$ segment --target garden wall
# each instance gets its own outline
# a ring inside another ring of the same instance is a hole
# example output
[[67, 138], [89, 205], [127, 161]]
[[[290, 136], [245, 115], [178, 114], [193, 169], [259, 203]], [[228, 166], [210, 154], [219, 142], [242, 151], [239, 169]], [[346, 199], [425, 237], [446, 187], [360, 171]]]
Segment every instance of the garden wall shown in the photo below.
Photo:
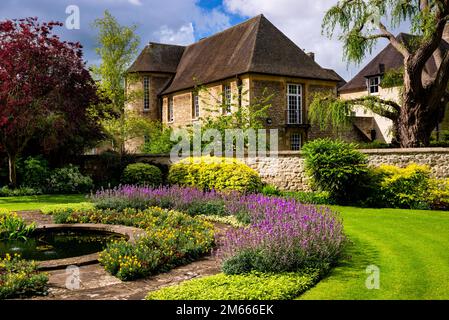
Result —
[[[449, 178], [449, 148], [421, 148], [417, 149], [372, 149], [360, 150], [368, 156], [368, 161], [371, 166], [379, 166], [383, 164], [396, 165], [394, 166], [404, 167], [411, 163], [415, 163], [423, 165], [428, 165], [431, 167], [433, 176], [437, 178]], [[304, 166], [304, 159], [299, 152], [280, 152], [278, 160], [279, 165], [277, 171], [269, 172], [276, 160], [268, 158], [256, 159], [255, 163], [247, 163], [253, 168], [258, 171], [266, 182], [275, 185], [280, 189], [294, 191], [309, 190], [308, 179], [305, 173]]]
[[[308, 181], [304, 168], [304, 159], [299, 152], [280, 152], [278, 158], [251, 158], [244, 160], [249, 166], [258, 171], [265, 182], [275, 185], [282, 190], [299, 191], [304, 191], [309, 190]], [[449, 178], [449, 148], [421, 148], [417, 149], [372, 149], [360, 150], [368, 156], [369, 165], [378, 166], [382, 164], [388, 164], [403, 167], [411, 163], [414, 163], [431, 166], [434, 177], [441, 178]], [[145, 162], [154, 164], [160, 166], [165, 170], [171, 163], [169, 156], [159, 155], [135, 155], [133, 160], [137, 162]], [[84, 167], [89, 171], [99, 167], [95, 165], [96, 156], [89, 156], [85, 160], [88, 165]]]

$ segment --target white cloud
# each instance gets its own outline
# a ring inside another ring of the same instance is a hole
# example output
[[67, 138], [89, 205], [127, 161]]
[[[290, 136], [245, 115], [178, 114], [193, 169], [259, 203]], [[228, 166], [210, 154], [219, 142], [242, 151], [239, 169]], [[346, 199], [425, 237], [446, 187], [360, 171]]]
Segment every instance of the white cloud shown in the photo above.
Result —
[[160, 40], [157, 41], [164, 43], [170, 44], [187, 45], [193, 43], [195, 40], [193, 24], [188, 22], [187, 24], [183, 25], [177, 30], [172, 29], [165, 25], [163, 26], [157, 31], [153, 34]]
[[210, 11], [202, 10], [196, 13], [196, 15], [194, 18], [196, 31], [200, 33], [207, 33], [221, 31], [225, 29], [230, 27], [230, 20], [229, 16], [222, 12], [217, 9], [214, 9]]
[[[276, 26], [301, 48], [306, 50], [315, 52], [316, 60], [321, 66], [334, 69], [348, 81], [362, 66], [350, 65], [350, 70], [347, 69], [347, 64], [343, 59], [343, 53], [342, 44], [336, 39], [329, 39], [321, 34], [321, 23], [326, 11], [338, 2], [336, 0], [246, 0], [223, 0], [225, 8], [228, 12], [245, 17], [251, 17], [262, 13]], [[381, 42], [378, 49], [386, 45], [386, 42]], [[364, 63], [368, 62], [370, 58], [366, 58]]]
[[142, 4], [141, 0], [128, 0], [129, 2], [130, 3], [134, 5], [141, 6]]

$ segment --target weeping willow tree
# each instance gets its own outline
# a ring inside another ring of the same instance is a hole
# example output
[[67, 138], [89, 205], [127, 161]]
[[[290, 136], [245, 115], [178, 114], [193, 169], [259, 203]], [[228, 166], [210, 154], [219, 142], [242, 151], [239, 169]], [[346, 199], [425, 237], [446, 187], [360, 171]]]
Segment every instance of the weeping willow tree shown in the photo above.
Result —
[[[442, 118], [449, 99], [449, 51], [441, 51], [441, 44], [445, 27], [449, 19], [449, 0], [341, 0], [326, 13], [322, 23], [323, 33], [332, 38], [336, 30], [340, 30], [339, 40], [343, 42], [344, 56], [348, 62], [360, 63], [372, 50], [380, 39], [386, 39], [403, 57], [403, 68], [400, 72], [402, 79], [398, 83], [397, 74], [394, 81], [402, 86], [400, 103], [371, 96], [345, 101], [341, 101], [328, 95], [317, 95], [310, 108], [310, 119], [312, 123], [342, 126], [348, 121], [347, 115], [355, 106], [362, 106], [393, 121], [393, 131], [398, 144], [403, 147], [429, 146], [431, 133]], [[410, 33], [417, 35], [408, 43], [393, 35], [390, 31], [405, 22], [410, 23]], [[435, 74], [426, 74], [425, 65], [433, 55], [438, 56], [438, 68]]]

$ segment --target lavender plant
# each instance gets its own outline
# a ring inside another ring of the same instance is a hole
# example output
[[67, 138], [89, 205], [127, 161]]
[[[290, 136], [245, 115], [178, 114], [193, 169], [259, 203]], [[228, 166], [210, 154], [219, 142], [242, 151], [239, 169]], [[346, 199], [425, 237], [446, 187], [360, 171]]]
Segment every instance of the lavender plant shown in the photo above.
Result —
[[223, 272], [230, 274], [238, 274], [255, 270], [262, 272], [277, 272], [296, 271], [306, 268], [316, 268], [324, 270], [337, 261], [343, 249], [346, 239], [344, 235], [342, 222], [337, 213], [326, 207], [319, 207], [302, 204], [292, 199], [270, 198], [259, 195], [254, 195], [243, 198], [231, 208], [237, 212], [245, 210], [250, 213], [252, 223], [248, 228], [232, 229], [225, 236], [217, 239], [220, 248], [218, 252], [223, 261]]
[[162, 208], [173, 209], [187, 213], [191, 215], [197, 215], [202, 214], [224, 216], [229, 215], [228, 209], [226, 211], [225, 203], [232, 199], [240, 198], [238, 193], [219, 193], [213, 190], [212, 191], [204, 192], [195, 188], [187, 187], [186, 188], [175, 186], [154, 188], [125, 185], [112, 189], [99, 191], [91, 197], [97, 209], [108, 209], [123, 210], [127, 208], [131, 208], [144, 210], [146, 208], [153, 206], [157, 206]]

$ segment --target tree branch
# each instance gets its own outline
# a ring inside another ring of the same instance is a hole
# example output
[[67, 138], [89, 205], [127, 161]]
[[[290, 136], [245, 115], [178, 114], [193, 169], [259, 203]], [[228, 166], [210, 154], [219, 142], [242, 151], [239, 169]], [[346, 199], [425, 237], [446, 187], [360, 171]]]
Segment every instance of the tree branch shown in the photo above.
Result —
[[429, 59], [437, 49], [439, 47], [442, 37], [445, 26], [448, 20], [449, 16], [446, 16], [438, 20], [436, 29], [432, 37], [428, 41], [421, 45], [418, 49], [414, 54], [412, 59], [413, 61], [412, 65], [415, 65], [417, 70], [422, 70]]
[[[385, 100], [377, 97], [371, 96], [365, 96], [365, 97], [349, 100], [346, 102], [355, 105], [360, 105], [366, 108], [379, 115], [387, 118], [394, 121], [398, 118], [401, 108], [399, 104], [391, 100]], [[388, 108], [383, 107], [387, 106]]]
[[409, 51], [405, 45], [399, 41], [397, 39], [392, 33], [388, 31], [384, 25], [380, 22], [379, 23], [379, 28], [381, 31], [384, 37], [388, 39], [390, 42], [395, 48], [399, 52], [403, 55], [403, 57], [407, 59], [410, 55]]
[[445, 99], [448, 94], [447, 89], [449, 81], [449, 51], [446, 51], [441, 63], [435, 79], [433, 83], [430, 87], [429, 105], [436, 105], [436, 106], [440, 104], [441, 96]]

